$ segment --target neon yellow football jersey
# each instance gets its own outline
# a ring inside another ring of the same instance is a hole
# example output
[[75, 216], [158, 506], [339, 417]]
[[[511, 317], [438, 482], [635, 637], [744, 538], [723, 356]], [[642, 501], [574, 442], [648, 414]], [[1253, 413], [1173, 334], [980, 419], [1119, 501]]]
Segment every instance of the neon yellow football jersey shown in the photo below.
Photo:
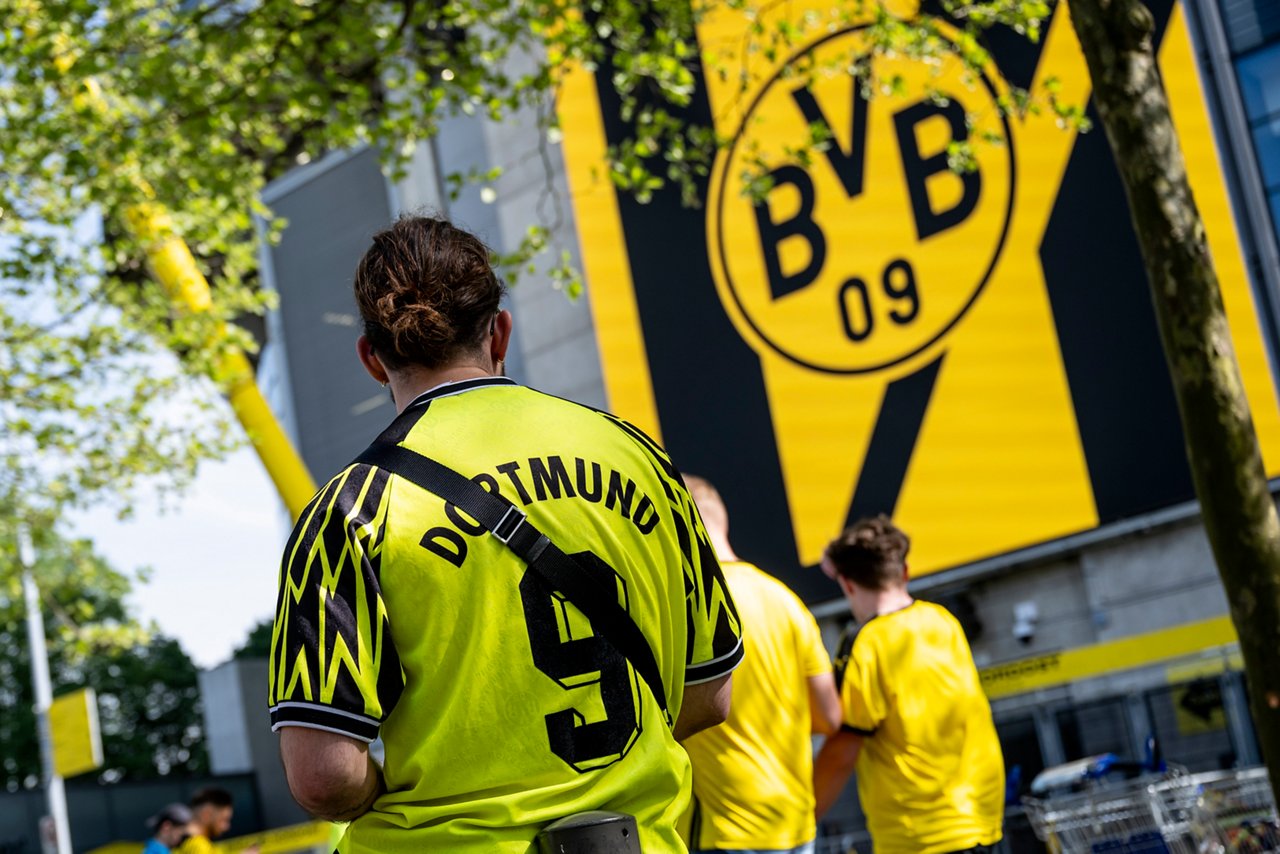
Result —
[[[645, 852], [683, 851], [674, 824], [689, 801], [690, 773], [687, 755], [674, 740], [646, 683], [576, 609], [544, 584], [515, 554], [453, 506], [401, 478], [364, 465], [353, 465], [329, 481], [302, 515], [285, 550], [272, 646], [270, 700], [273, 727], [309, 726], [385, 743], [385, 795], [349, 826], [339, 852], [528, 852], [538, 829], [561, 817], [591, 808], [635, 814]], [[509, 499], [561, 548], [613, 578], [620, 600], [652, 645], [674, 719], [679, 713], [684, 685], [718, 678], [735, 668], [743, 652], [738, 616], [691, 498], [665, 452], [622, 420], [494, 377], [447, 384], [425, 392], [380, 437], [434, 458]]]
[[968, 644], [957, 620], [941, 606], [917, 600], [901, 610], [875, 617], [863, 625], [854, 639], [842, 687], [844, 727], [865, 736], [856, 769], [859, 795], [876, 854], [940, 854], [998, 842], [1002, 835], [1004, 787], [1003, 759], [987, 698], [983, 692]]
[[749, 850], [791, 849], [814, 839], [815, 831], [809, 678], [830, 672], [832, 668], [815, 619], [798, 597], [781, 582], [744, 561], [723, 563], [725, 577], [747, 632], [744, 660], [734, 675], [732, 707], [727, 722], [684, 740], [694, 768], [694, 802], [688, 835], [691, 849]]
[[176, 854], [214, 854], [215, 850], [214, 846], [210, 839], [205, 834], [194, 834], [186, 839], [184, 842], [175, 849]]

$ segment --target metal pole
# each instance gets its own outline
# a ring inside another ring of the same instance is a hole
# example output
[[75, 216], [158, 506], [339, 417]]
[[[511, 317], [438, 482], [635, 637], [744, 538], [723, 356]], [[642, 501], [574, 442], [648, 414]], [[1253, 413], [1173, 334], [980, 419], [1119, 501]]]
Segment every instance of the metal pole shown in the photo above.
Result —
[[38, 723], [40, 748], [49, 814], [54, 821], [57, 854], [68, 854], [72, 852], [63, 778], [55, 770], [49, 712], [52, 702], [52, 695], [43, 620], [38, 591], [32, 569], [34, 562], [34, 552], [29, 531], [25, 524], [20, 524], [17, 532], [19, 561], [22, 567], [22, 579], [26, 608], [36, 715]]

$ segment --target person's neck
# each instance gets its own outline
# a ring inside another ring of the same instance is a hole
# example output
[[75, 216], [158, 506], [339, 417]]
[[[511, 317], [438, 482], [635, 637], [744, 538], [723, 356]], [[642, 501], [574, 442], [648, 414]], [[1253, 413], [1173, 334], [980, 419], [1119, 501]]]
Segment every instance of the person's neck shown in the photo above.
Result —
[[896, 587], [883, 590], [858, 590], [850, 604], [859, 623], [864, 623], [875, 617], [894, 612], [906, 607], [914, 601], [904, 587]]
[[472, 364], [462, 364], [449, 366], [437, 369], [416, 368], [411, 370], [403, 370], [388, 374], [389, 383], [397, 414], [403, 412], [405, 408], [424, 392], [444, 384], [472, 379], [499, 376], [493, 370]]

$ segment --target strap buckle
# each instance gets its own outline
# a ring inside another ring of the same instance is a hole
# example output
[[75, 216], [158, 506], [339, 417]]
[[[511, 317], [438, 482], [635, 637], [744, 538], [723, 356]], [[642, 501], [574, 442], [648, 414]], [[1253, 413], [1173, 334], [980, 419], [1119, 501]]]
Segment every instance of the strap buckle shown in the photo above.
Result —
[[502, 517], [492, 531], [494, 536], [505, 545], [509, 545], [511, 539], [526, 521], [527, 514], [511, 503]]

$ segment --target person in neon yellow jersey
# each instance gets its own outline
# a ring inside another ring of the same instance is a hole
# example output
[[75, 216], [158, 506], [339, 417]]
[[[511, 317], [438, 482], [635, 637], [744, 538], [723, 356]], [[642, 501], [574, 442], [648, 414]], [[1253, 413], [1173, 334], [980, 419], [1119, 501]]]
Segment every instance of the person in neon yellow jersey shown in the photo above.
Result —
[[735, 673], [733, 702], [728, 721], [683, 741], [693, 763], [694, 802], [687, 833], [692, 851], [811, 853], [816, 832], [812, 778], [811, 734], [833, 734], [840, 722], [840, 707], [830, 661], [814, 617], [795, 594], [782, 583], [736, 555], [730, 543], [728, 512], [717, 488], [702, 478], [687, 475], [685, 480], [701, 514], [737, 607], [751, 632], [742, 664]]
[[[678, 740], [725, 719], [732, 671], [742, 658], [741, 625], [702, 522], [676, 468], [660, 446], [619, 418], [520, 386], [503, 374], [513, 317], [499, 307], [503, 291], [481, 240], [443, 220], [408, 216], [377, 235], [356, 272], [354, 294], [365, 325], [356, 353], [372, 379], [390, 387], [398, 415], [378, 439], [431, 457], [507, 499], [554, 542], [615, 585], [619, 601], [649, 643], [662, 675], [668, 720], [649, 684], [573, 604], [557, 594], [510, 549], [452, 505], [395, 474], [365, 463], [349, 465], [321, 490], [298, 521], [284, 555], [271, 658], [270, 706], [291, 791], [302, 806], [321, 818], [351, 821], [337, 849], [343, 854], [433, 851], [526, 853], [540, 828], [572, 814], [601, 808], [635, 816], [643, 851], [683, 851], [674, 825], [689, 803], [691, 771]], [[380, 736], [385, 747], [385, 765], [371, 760], [367, 745]]]
[[832, 806], [856, 766], [860, 801], [868, 823], [875, 854], [944, 854], [985, 851], [1002, 838], [1004, 786], [1003, 761], [988, 702], [982, 691], [970, 649], [958, 621], [942, 607], [912, 599], [907, 590], [909, 538], [883, 515], [859, 521], [829, 544], [822, 560], [823, 571], [839, 583], [858, 624], [841, 685], [843, 720], [840, 730], [825, 742], [815, 763], [815, 792], [819, 819]]
[[[213, 841], [225, 835], [230, 828], [234, 812], [234, 801], [231, 793], [222, 787], [208, 786], [194, 792], [188, 801], [193, 817], [190, 826], [192, 833], [178, 850], [178, 854], [212, 854], [214, 850]], [[245, 854], [257, 854], [257, 846], [242, 849]]]

